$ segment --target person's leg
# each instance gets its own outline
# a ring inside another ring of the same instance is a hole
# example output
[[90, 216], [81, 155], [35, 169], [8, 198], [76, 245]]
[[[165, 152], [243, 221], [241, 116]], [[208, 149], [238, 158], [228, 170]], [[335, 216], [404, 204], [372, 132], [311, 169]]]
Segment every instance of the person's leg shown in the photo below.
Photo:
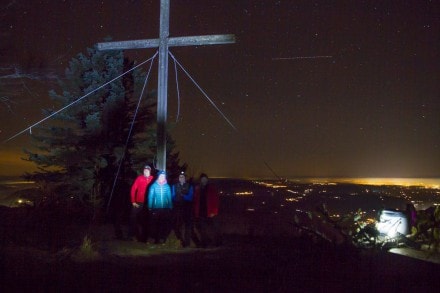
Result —
[[192, 231], [192, 227], [191, 220], [189, 219], [185, 219], [184, 224], [184, 232], [182, 246], [185, 247], [186, 247], [190, 246], [191, 236]]
[[144, 207], [140, 213], [139, 219], [140, 237], [141, 242], [147, 242], [149, 237], [149, 213], [147, 209], [145, 208]]
[[143, 242], [144, 241], [143, 236], [144, 218], [143, 220], [144, 212], [144, 208], [142, 204], [139, 204], [139, 207], [136, 208], [136, 216], [135, 234], [137, 241]]
[[207, 218], [200, 218], [200, 229], [201, 247], [205, 248], [206, 247], [208, 246], [210, 242], [209, 233], [210, 224], [209, 223], [209, 219]]
[[173, 218], [172, 211], [164, 208], [162, 222], [163, 222], [162, 233], [162, 237], [161, 237], [163, 242], [167, 242], [166, 241], [173, 228]]
[[192, 226], [191, 235], [192, 239], [196, 246], [197, 247], [201, 247], [202, 245], [201, 235], [200, 230], [201, 232], [200, 218], [193, 218], [192, 221]]
[[214, 243], [212, 243], [216, 246], [221, 246], [223, 241], [218, 216], [214, 216], [216, 217], [210, 218], [212, 219], [211, 223], [212, 227], [213, 239]]
[[150, 212], [149, 222], [149, 226], [150, 236], [154, 239], [155, 243], [159, 243], [160, 237], [159, 227], [160, 223], [159, 217], [159, 213], [156, 209], [155, 211]]
[[186, 208], [183, 212], [183, 223], [184, 232], [182, 245], [183, 247], [187, 247], [190, 246], [192, 231], [193, 233], [192, 220], [192, 207], [186, 207]]
[[176, 208], [177, 209], [173, 210], [173, 227], [176, 238], [180, 240], [181, 242], [183, 241], [182, 230], [183, 221], [182, 220], [182, 212], [180, 209]]
[[167, 211], [163, 209], [160, 209], [156, 211], [157, 215], [157, 220], [155, 226], [156, 232], [157, 232], [156, 236], [155, 241], [156, 244], [160, 244], [164, 243], [167, 237], [167, 232], [169, 225], [169, 221]]

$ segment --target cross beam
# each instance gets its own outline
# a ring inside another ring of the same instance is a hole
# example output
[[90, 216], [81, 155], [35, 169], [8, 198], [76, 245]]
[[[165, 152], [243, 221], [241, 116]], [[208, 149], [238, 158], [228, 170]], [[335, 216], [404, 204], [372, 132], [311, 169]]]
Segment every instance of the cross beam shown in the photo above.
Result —
[[[176, 37], [172, 37], [168, 38], [168, 47], [187, 46], [209, 45], [220, 44], [227, 44], [235, 42], [235, 36], [231, 34], [225, 35], [210, 35], [196, 36]], [[98, 50], [117, 50], [134, 49], [155, 48], [159, 47], [160, 39], [143, 39], [139, 40], [121, 41], [98, 43], [97, 46]]]
[[169, 37], [169, 22], [170, 0], [161, 0], [160, 5], [160, 24], [159, 39], [136, 40], [115, 42], [97, 43], [98, 50], [116, 50], [135, 49], [152, 48], [159, 47], [158, 87], [157, 118], [157, 168], [160, 170], [166, 170], [166, 130], [167, 108], [168, 69], [168, 47], [183, 46], [195, 46], [221, 44], [235, 43], [235, 36], [230, 34], [228, 35], [207, 35], [201, 36]]

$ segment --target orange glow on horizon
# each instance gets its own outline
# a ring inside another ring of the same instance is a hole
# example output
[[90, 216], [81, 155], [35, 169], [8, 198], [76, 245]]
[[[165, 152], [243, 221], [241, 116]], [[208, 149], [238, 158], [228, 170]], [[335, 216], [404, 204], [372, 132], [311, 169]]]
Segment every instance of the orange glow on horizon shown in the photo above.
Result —
[[353, 184], [364, 185], [390, 185], [411, 187], [415, 187], [417, 186], [434, 189], [440, 189], [440, 178], [370, 178], [311, 178], [307, 180], [312, 183], [321, 184], [349, 183]]
[[27, 172], [33, 172], [38, 170], [33, 162], [26, 161], [22, 159], [26, 155], [20, 152], [9, 150], [3, 150], [0, 155], [0, 176], [20, 176]]

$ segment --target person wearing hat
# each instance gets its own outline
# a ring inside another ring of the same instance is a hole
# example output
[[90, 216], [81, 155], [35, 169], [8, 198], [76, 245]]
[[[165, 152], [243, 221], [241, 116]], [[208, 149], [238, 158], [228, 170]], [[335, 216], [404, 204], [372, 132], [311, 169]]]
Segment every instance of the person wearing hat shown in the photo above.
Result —
[[222, 239], [219, 227], [218, 217], [220, 200], [219, 195], [216, 189], [212, 184], [208, 183], [208, 177], [204, 172], [200, 176], [200, 183], [196, 186], [194, 196], [194, 217], [195, 227], [200, 237], [197, 241], [197, 245], [204, 248], [210, 245], [219, 246], [222, 244]]
[[166, 175], [165, 171], [160, 171], [158, 174], [157, 180], [152, 184], [149, 190], [148, 197], [148, 207], [150, 219], [150, 229], [151, 235], [155, 240], [156, 244], [165, 242], [171, 230], [171, 226], [172, 216], [171, 211], [173, 207], [172, 201], [171, 190], [170, 186], [167, 182]]
[[192, 204], [193, 198], [193, 188], [191, 184], [186, 181], [186, 175], [184, 172], [180, 172], [178, 179], [178, 182], [171, 187], [172, 191], [173, 207], [173, 216], [174, 231], [177, 237], [181, 242], [182, 247], [188, 247], [190, 244], [191, 235], [192, 231], [192, 216], [193, 208]]
[[143, 217], [146, 211], [144, 207], [146, 200], [146, 196], [149, 186], [153, 180], [153, 176], [151, 174], [151, 168], [149, 165], [145, 165], [143, 169], [143, 174], [138, 176], [135, 180], [131, 187], [130, 199], [132, 206], [130, 216], [130, 227], [128, 235], [130, 239], [137, 240], [142, 242], [146, 241], [148, 236], [147, 233], [146, 217]]

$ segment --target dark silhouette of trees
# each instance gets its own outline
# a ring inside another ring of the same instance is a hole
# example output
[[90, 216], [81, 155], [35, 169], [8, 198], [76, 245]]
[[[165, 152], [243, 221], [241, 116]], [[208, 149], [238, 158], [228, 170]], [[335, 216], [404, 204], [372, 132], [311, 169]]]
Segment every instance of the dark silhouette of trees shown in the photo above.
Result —
[[[135, 69], [52, 117], [42, 125], [32, 129], [34, 148], [25, 151], [28, 160], [34, 162], [38, 167], [39, 171], [24, 176], [36, 181], [46, 190], [45, 194], [66, 197], [74, 197], [100, 207], [111, 190], [119, 168], [119, 179], [129, 185], [144, 163], [152, 163], [155, 157], [156, 135], [155, 94], [150, 94], [142, 100], [135, 121], [131, 123], [133, 119], [145, 78], [145, 73], [140, 69]], [[51, 90], [49, 94], [54, 104], [53, 108], [60, 108], [68, 105], [130, 69], [134, 67], [134, 62], [125, 58], [122, 51], [99, 52], [96, 48], [88, 48], [85, 54], [81, 53], [71, 60], [65, 74], [65, 79], [60, 81], [61, 93]], [[174, 141], [169, 137], [168, 148], [168, 166], [174, 169], [186, 168], [179, 165], [178, 153], [173, 153]], [[47, 116], [52, 113], [53, 109], [45, 109], [43, 113]], [[127, 144], [127, 137], [132, 126], [132, 132]]]

